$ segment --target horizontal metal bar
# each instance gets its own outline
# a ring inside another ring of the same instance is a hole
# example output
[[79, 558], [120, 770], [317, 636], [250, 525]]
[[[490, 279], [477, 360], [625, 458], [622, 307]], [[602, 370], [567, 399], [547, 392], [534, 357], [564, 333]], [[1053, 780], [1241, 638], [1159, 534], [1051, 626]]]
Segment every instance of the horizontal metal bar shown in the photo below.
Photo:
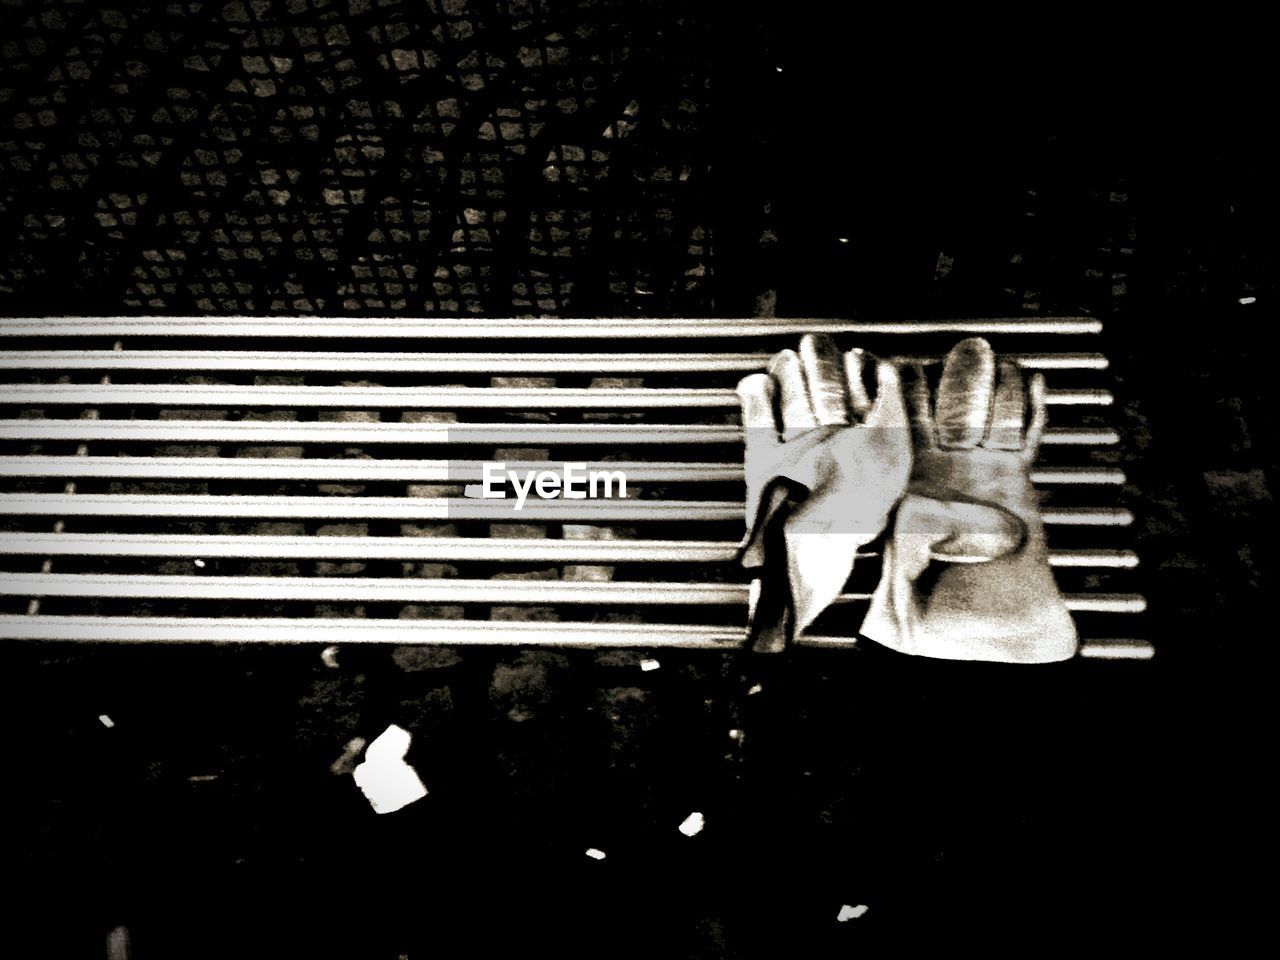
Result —
[[1126, 482], [1126, 475], [1122, 469], [1113, 467], [1088, 467], [1034, 467], [1029, 474], [1033, 483], [1044, 485], [1122, 485]]
[[1085, 526], [1130, 526], [1134, 520], [1133, 514], [1128, 509], [1105, 507], [1101, 508], [1083, 507], [1048, 507], [1041, 510], [1042, 521], [1048, 525]]
[[[477, 579], [407, 579], [351, 577], [291, 577], [8, 573], [0, 581], [0, 594], [39, 597], [97, 597], [167, 599], [232, 599], [237, 600], [351, 602], [376, 601], [416, 603], [664, 605], [730, 605], [748, 602], [748, 584], [729, 583], [645, 582]], [[1145, 599], [1137, 594], [1083, 594], [1064, 594], [1065, 606], [1072, 611], [1138, 613], [1146, 609]], [[856, 603], [871, 600], [868, 593], [843, 593], [838, 603]]]
[[[104, 477], [124, 479], [218, 479], [373, 482], [379, 481], [475, 483], [483, 479], [483, 460], [311, 459], [226, 457], [56, 457], [30, 456], [0, 457], [0, 476], [21, 477]], [[624, 470], [629, 482], [714, 482], [743, 480], [743, 469], [741, 464], [693, 462], [617, 462], [596, 461], [584, 463], [587, 470]], [[1118, 483], [1102, 468], [1080, 468], [1080, 472], [1056, 482], [1075, 483]], [[510, 471], [560, 470], [566, 461], [510, 461], [501, 461]]]
[[353, 577], [295, 577], [73, 574], [43, 573], [7, 573], [0, 580], [0, 594], [47, 597], [104, 597], [166, 599], [203, 599], [348, 602], [381, 601], [412, 603], [685, 605], [726, 605], [746, 602], [747, 586], [736, 583], [626, 582], [481, 579], [409, 579]]
[[726, 389], [556, 388], [319, 386], [149, 385], [44, 384], [30, 385], [4, 384], [0, 386], [0, 404], [25, 405], [71, 404], [81, 406], [143, 405], [164, 406], [248, 406], [286, 408], [320, 407], [346, 409], [390, 408], [471, 409], [595, 409], [736, 408], [740, 403], [735, 391]]
[[365, 444], [376, 443], [446, 444], [473, 443], [490, 445], [551, 443], [662, 444], [740, 443], [743, 431], [738, 426], [618, 424], [502, 424], [306, 422], [187, 420], [112, 420], [70, 419], [66, 420], [0, 420], [0, 439], [154, 441], [177, 442], [311, 443]]
[[1095, 639], [1082, 642], [1079, 653], [1081, 657], [1092, 659], [1115, 660], [1151, 660], [1156, 652], [1152, 644], [1143, 640], [1119, 638], [1117, 639]]
[[1147, 603], [1144, 597], [1138, 594], [1122, 593], [1086, 593], [1063, 595], [1068, 609], [1077, 612], [1136, 614], [1146, 612]]
[[214, 558], [284, 558], [584, 563], [659, 562], [717, 562], [733, 560], [739, 545], [724, 541], [649, 540], [571, 540], [503, 538], [315, 536], [76, 534], [65, 533], [6, 533], [0, 536], [0, 554], [54, 556], [112, 556]]
[[[1154, 654], [1153, 646], [1147, 641], [1139, 639], [1112, 639], [1096, 640], [1081, 638], [1077, 655], [1082, 658], [1090, 659], [1129, 660], [1150, 660]], [[800, 646], [824, 649], [855, 649], [859, 644], [858, 638], [847, 636], [804, 634], [796, 641]]]
[[[569, 520], [588, 522], [604, 520], [655, 520], [676, 521], [743, 520], [744, 506], [741, 501], [593, 499], [575, 500], [529, 498], [518, 511], [514, 499], [433, 498], [399, 497], [110, 494], [0, 493], [0, 515], [289, 518], [352, 518], [528, 521]], [[1123, 526], [1132, 523], [1132, 514], [1124, 508], [1049, 508], [1042, 515], [1048, 525], [1093, 526]]]
[[0, 638], [27, 640], [142, 643], [189, 643], [356, 644], [376, 643], [472, 646], [517, 645], [600, 648], [625, 647], [699, 649], [736, 649], [746, 640], [743, 628], [693, 625], [563, 623], [453, 620], [314, 618], [194, 618], [1, 615]]
[[1089, 568], [1115, 568], [1132, 569], [1139, 565], [1139, 557], [1134, 551], [1125, 549], [1058, 549], [1049, 551], [1049, 564], [1054, 567]]
[[530, 498], [519, 511], [514, 500], [449, 498], [313, 496], [249, 496], [98, 495], [78, 494], [0, 494], [0, 515], [198, 517], [433, 520], [486, 520], [512, 522], [579, 521], [588, 523], [610, 520], [722, 521], [743, 519], [744, 510], [742, 502], [718, 501], [598, 499], [594, 500], [545, 500]]
[[[188, 420], [103, 420], [86, 418], [58, 420], [0, 419], [0, 440], [85, 440], [183, 442], [309, 443], [521, 444], [559, 443], [652, 444], [733, 444], [742, 442], [742, 430], [739, 426], [647, 424], [573, 423], [560, 424], [380, 423]], [[1119, 442], [1119, 434], [1111, 428], [1051, 428], [1044, 433], [1044, 445], [1113, 445]]]
[[462, 352], [456, 353], [305, 351], [275, 351], [69, 350], [61, 351], [0, 352], [0, 369], [228, 371], [275, 371], [361, 373], [379, 372], [420, 373], [538, 374], [644, 372], [744, 372], [765, 368], [771, 356], [766, 353], [553, 353], [549, 352], [493, 353]]
[[1113, 394], [1108, 390], [1104, 389], [1086, 388], [1088, 389], [1046, 389], [1044, 396], [1044, 401], [1047, 405], [1100, 406], [1111, 406], [1114, 402]]
[[[104, 477], [124, 479], [212, 479], [443, 482], [480, 482], [484, 461], [449, 460], [308, 459], [219, 457], [164, 457], [50, 456], [29, 455], [23, 456], [0, 456], [0, 477]], [[586, 470], [624, 469], [630, 483], [742, 481], [742, 464], [685, 462], [596, 462], [586, 462]], [[1111, 467], [1049, 467], [1032, 469], [1032, 482], [1049, 485], [1117, 485], [1125, 483], [1124, 471]], [[504, 461], [511, 471], [561, 469], [564, 461]]]
[[[37, 405], [194, 407], [199, 406], [366, 409], [374, 408], [543, 410], [548, 409], [608, 409], [635, 410], [705, 408], [737, 409], [741, 402], [735, 390], [714, 388], [582, 388], [315, 386], [281, 386], [110, 384], [0, 384], [0, 404], [26, 406]], [[1112, 394], [1104, 389], [1046, 390], [1045, 401], [1051, 405], [1111, 405]]]
[[733, 337], [821, 332], [871, 334], [914, 334], [947, 333], [980, 335], [1004, 333], [1071, 334], [1097, 334], [1103, 328], [1099, 319], [1076, 317], [895, 321], [864, 321], [787, 318], [604, 318], [587, 320], [475, 317], [460, 318], [240, 317], [0, 318], [0, 336], [99, 336], [122, 337], [151, 336], [220, 336], [288, 338], [303, 337], [465, 339], [533, 339]]
[[[111, 556], [211, 558], [298, 558], [375, 560], [383, 559], [469, 561], [585, 563], [665, 562], [728, 562], [736, 558], [739, 544], [729, 541], [639, 540], [567, 540], [508, 538], [489, 538], [235, 535], [27, 533], [9, 532], [0, 537], [0, 554], [52, 556]], [[1049, 563], [1057, 567], [1130, 568], [1137, 566], [1139, 557], [1130, 550], [1052, 550]], [[858, 555], [864, 559], [878, 556], [869, 552]]]
[[[383, 372], [407, 373], [556, 374], [566, 373], [673, 372], [698, 373], [754, 371], [766, 367], [771, 355], [763, 352], [634, 353], [485, 353], [469, 352], [447, 353], [310, 351], [124, 350], [0, 351], [0, 369], [85, 370], [262, 371], [358, 373]], [[1109, 365], [1106, 356], [1098, 352], [1001, 354], [1028, 369], [1050, 370], [1071, 369], [1103, 370]], [[900, 363], [926, 363], [940, 361], [940, 356], [893, 357]]]
[[[746, 640], [744, 628], [719, 626], [601, 623], [325, 618], [199, 618], [0, 615], [0, 638], [20, 640], [130, 643], [213, 643], [347, 645], [376, 643], [410, 645], [483, 646], [517, 645], [574, 648], [664, 648], [702, 650], [739, 648]], [[1109, 659], [1151, 659], [1152, 645], [1142, 640], [1081, 641], [1080, 656]], [[797, 641], [800, 646], [831, 647], [855, 647], [857, 639], [802, 635]]]

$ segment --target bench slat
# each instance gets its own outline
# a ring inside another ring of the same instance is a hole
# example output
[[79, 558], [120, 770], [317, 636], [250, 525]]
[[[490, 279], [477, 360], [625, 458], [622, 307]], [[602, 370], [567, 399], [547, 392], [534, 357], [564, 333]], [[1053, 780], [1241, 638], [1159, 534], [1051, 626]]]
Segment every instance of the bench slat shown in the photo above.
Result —
[[[411, 644], [468, 646], [512, 645], [591, 648], [600, 647], [670, 648], [703, 650], [740, 648], [746, 638], [743, 628], [699, 625], [651, 625], [474, 621], [317, 618], [193, 618], [0, 615], [0, 636], [7, 639], [100, 642], [335, 644]], [[1081, 656], [1088, 658], [1149, 659], [1153, 652], [1150, 644], [1142, 640], [1106, 639], [1081, 641]], [[800, 646], [851, 647], [858, 643], [853, 637], [801, 636]]]
[[295, 338], [300, 337], [462, 339], [529, 339], [745, 337], [765, 335], [798, 335], [809, 332], [854, 333], [861, 335], [958, 334], [1095, 334], [1102, 331], [1101, 321], [1084, 317], [1016, 318], [956, 320], [873, 321], [779, 318], [607, 318], [587, 320], [475, 317], [464, 318], [236, 317], [0, 318], [0, 336], [67, 336], [258, 337]]
[[[680, 409], [699, 408], [738, 409], [740, 400], [735, 390], [708, 388], [570, 388], [311, 386], [163, 385], [141, 384], [0, 384], [0, 404], [102, 406], [143, 405], [176, 407], [209, 406], [364, 409], [374, 408], [483, 409], [539, 410], [552, 409]], [[1046, 390], [1045, 399], [1049, 405], [1111, 405], [1112, 393], [1103, 389]]]
[[[723, 521], [744, 519], [744, 504], [740, 501], [650, 500], [605, 499], [587, 500], [542, 500], [530, 497], [518, 511], [515, 500], [411, 497], [103, 494], [52, 494], [0, 493], [0, 515], [73, 516], [127, 516], [285, 518], [351, 518], [540, 521], [580, 520], [586, 522], [607, 520]], [[1128, 526], [1134, 521], [1131, 511], [1116, 507], [1060, 507], [1043, 510], [1045, 524], [1079, 526]]]
[[[481, 481], [483, 461], [448, 460], [292, 459], [278, 458], [47, 456], [0, 456], [0, 477], [89, 477], [153, 479], [342, 480], [350, 481], [471, 482]], [[705, 482], [742, 481], [742, 464], [682, 462], [588, 462], [585, 469], [624, 469], [630, 482]], [[1032, 470], [1032, 482], [1047, 485], [1119, 485], [1125, 482], [1125, 473], [1116, 467], [1040, 467]], [[505, 461], [507, 468], [514, 470], [560, 469], [564, 461]]]
[[746, 640], [743, 628], [688, 625], [437, 620], [321, 618], [235, 618], [36, 616], [0, 615], [0, 637], [8, 639], [115, 642], [332, 644], [391, 643], [397, 644], [500, 645], [518, 644], [563, 647], [677, 647], [683, 649], [737, 649]]
[[[0, 351], [0, 369], [230, 371], [354, 372], [528, 374], [647, 372], [709, 373], [714, 372], [745, 372], [764, 369], [771, 358], [769, 353], [496, 353], [325, 352], [321, 351], [220, 351], [124, 350], [44, 351]], [[1001, 354], [1028, 369], [1051, 370], [1075, 369], [1104, 370], [1109, 365], [1106, 356], [1096, 352], [1072, 353], [1021, 353]], [[899, 362], [939, 362], [940, 356], [895, 357]]]
[[[523, 445], [565, 443], [594, 444], [741, 444], [742, 427], [699, 424], [653, 424], [567, 423], [563, 424], [379, 423], [188, 420], [115, 420], [81, 419], [48, 420], [0, 419], [0, 440], [82, 440], [275, 443], [334, 443], [351, 444], [382, 443]], [[1044, 434], [1044, 445], [1116, 445], [1119, 441], [1118, 432], [1109, 428], [1050, 428]]]
[[[45, 597], [98, 597], [166, 599], [227, 599], [273, 601], [380, 601], [416, 603], [662, 605], [736, 605], [748, 602], [748, 584], [668, 581], [607, 582], [589, 581], [483, 579], [409, 579], [354, 577], [291, 577], [10, 573], [0, 580], [0, 594]], [[1063, 595], [1068, 610], [1127, 614], [1145, 611], [1145, 600], [1137, 594], [1085, 593]], [[868, 593], [843, 593], [837, 603], [865, 602], [871, 599]]]
[[1078, 656], [1086, 659], [1127, 660], [1145, 661], [1153, 659], [1155, 651], [1153, 646], [1149, 641], [1124, 638], [1099, 638], [1081, 642]]
[[[268, 559], [273, 558], [443, 560], [578, 563], [673, 562], [729, 562], [736, 558], [739, 544], [729, 541], [639, 540], [563, 540], [507, 538], [448, 538], [323, 536], [138, 534], [85, 534], [65, 533], [6, 533], [0, 540], [0, 555], [107, 556]], [[1051, 551], [1050, 564], [1062, 567], [1133, 568], [1139, 560], [1131, 550], [1072, 549]], [[867, 559], [878, 554], [867, 552], [859, 555]]]

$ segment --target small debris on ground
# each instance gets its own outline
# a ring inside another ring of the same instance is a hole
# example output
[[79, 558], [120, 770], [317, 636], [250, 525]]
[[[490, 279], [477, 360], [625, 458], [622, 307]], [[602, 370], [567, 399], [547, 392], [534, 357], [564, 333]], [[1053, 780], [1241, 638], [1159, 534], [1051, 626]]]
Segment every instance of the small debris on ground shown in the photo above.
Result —
[[105, 713], [98, 715], [97, 719], [105, 728], [110, 729], [114, 728], [116, 724], [110, 716]]
[[428, 791], [415, 770], [403, 760], [410, 746], [412, 734], [393, 723], [366, 748], [364, 761], [355, 767], [352, 773], [355, 783], [378, 814], [392, 813], [426, 796]]
[[602, 860], [606, 858], [606, 853], [598, 848], [591, 847], [585, 850], [585, 855], [590, 858], [597, 860]]
[[366, 739], [357, 736], [348, 741], [344, 747], [344, 751], [330, 766], [330, 771], [335, 775], [344, 775], [353, 773], [356, 766], [357, 759], [366, 746]]
[[695, 811], [688, 815], [678, 828], [679, 832], [688, 837], [693, 837], [702, 831], [705, 826], [705, 818], [701, 812]]
[[322, 649], [320, 656], [322, 661], [327, 668], [334, 669], [340, 668], [337, 657], [339, 650], [338, 646], [334, 645], [329, 645]]
[[655, 659], [642, 659], [639, 664], [641, 671], [648, 672], [659, 669], [661, 665], [659, 661]]
[[869, 908], [866, 904], [861, 904], [854, 906], [846, 904], [841, 906], [840, 910], [837, 916], [838, 922], [846, 922], [849, 920], [861, 918], [868, 912]]

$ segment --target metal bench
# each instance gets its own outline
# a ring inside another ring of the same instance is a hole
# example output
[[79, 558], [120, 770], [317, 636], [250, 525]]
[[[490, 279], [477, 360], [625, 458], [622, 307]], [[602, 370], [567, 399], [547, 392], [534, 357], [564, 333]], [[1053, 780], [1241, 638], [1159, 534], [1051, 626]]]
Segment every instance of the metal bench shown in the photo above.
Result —
[[[892, 323], [778, 319], [582, 320], [173, 317], [1, 320], [0, 505], [0, 637], [33, 640], [595, 646], [734, 648], [743, 642], [749, 587], [733, 559], [742, 528], [742, 449], [734, 383], [804, 332], [821, 330], [889, 357], [937, 358], [960, 336], [978, 334], [1049, 379], [1052, 424], [1033, 478], [1043, 492], [1053, 563], [1080, 629], [1084, 657], [1146, 660], [1153, 653], [1140, 628], [1145, 601], [1132, 587], [1131, 513], [1118, 503], [1123, 484], [1098, 320], [1074, 318]], [[464, 497], [486, 460], [527, 468], [571, 461], [624, 466], [630, 490], [624, 500], [531, 500], [517, 513], [512, 502]], [[857, 643], [841, 626], [861, 618], [832, 616], [802, 643], [837, 647]], [[862, 562], [842, 603], [863, 604], [879, 570]]]

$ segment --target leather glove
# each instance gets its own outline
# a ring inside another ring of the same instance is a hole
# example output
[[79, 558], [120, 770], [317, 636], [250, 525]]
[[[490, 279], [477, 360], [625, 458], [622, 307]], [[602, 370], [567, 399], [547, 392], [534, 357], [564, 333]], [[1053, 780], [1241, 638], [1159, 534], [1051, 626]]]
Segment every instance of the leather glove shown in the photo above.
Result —
[[[1019, 367], [1010, 361], [997, 362], [988, 341], [975, 337], [958, 343], [948, 354], [933, 399], [922, 367], [914, 370], [906, 392], [914, 440], [912, 476], [884, 551], [882, 574], [860, 633], [899, 652], [938, 658], [1023, 663], [1053, 662], [1071, 658], [1077, 650], [1077, 632], [1052, 575], [1037, 495], [1029, 476], [1046, 422], [1043, 376], [1035, 374], [1025, 395]], [[931, 588], [921, 580], [932, 561], [942, 565]]]
[[[759, 652], [779, 652], [839, 596], [853, 569], [857, 549], [880, 536], [909, 479], [912, 443], [898, 373], [894, 366], [855, 349], [842, 356], [829, 336], [805, 335], [798, 352], [786, 349], [773, 357], [767, 373], [749, 375], [738, 384], [746, 443], [745, 463], [747, 532], [739, 556], [747, 569], [763, 569], [760, 594], [753, 606], [749, 631], [751, 648]], [[866, 386], [870, 377], [874, 397]]]

